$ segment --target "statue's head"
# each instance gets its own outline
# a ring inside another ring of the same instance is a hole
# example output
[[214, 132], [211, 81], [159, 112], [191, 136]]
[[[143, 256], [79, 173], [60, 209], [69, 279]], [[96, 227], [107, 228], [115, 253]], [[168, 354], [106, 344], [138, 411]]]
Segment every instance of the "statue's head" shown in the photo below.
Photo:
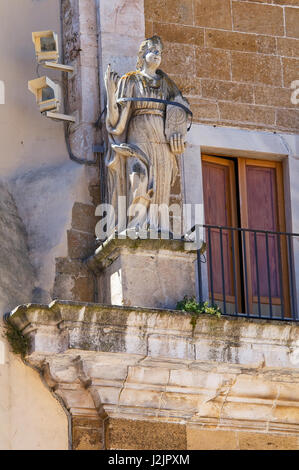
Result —
[[146, 62], [153, 64], [155, 64], [158, 68], [161, 62], [162, 58], [163, 45], [162, 41], [159, 36], [154, 36], [143, 41], [140, 47], [138, 55], [137, 66], [136, 65], [137, 70], [141, 70]]

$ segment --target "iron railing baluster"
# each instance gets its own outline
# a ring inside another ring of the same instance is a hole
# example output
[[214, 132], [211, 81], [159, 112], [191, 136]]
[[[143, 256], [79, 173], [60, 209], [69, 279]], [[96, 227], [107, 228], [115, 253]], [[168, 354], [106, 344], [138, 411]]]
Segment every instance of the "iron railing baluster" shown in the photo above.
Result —
[[291, 315], [293, 319], [296, 319], [296, 311], [295, 298], [295, 294], [293, 272], [293, 268], [292, 249], [292, 239], [290, 233], [287, 238], [288, 238], [289, 267], [290, 277], [290, 282], [291, 302], [291, 306], [292, 312], [291, 310]]
[[247, 316], [250, 316], [249, 298], [248, 281], [247, 262], [246, 242], [246, 240], [245, 231], [242, 232], [243, 243], [243, 247], [244, 263], [244, 267], [245, 287], [245, 294], [246, 302]]
[[223, 250], [223, 239], [222, 228], [220, 228], [220, 244], [221, 262], [222, 281], [222, 285], [223, 301], [224, 312], [226, 315], [226, 303], [225, 284], [224, 269]]
[[269, 305], [269, 309], [270, 317], [271, 319], [273, 315], [272, 308], [272, 304], [271, 285], [271, 276], [270, 267], [269, 254], [269, 250], [268, 233], [266, 233], [266, 251], [267, 267], [268, 281]]
[[235, 248], [234, 243], [235, 239], [234, 234], [235, 236], [235, 231], [232, 230], [231, 236], [232, 238], [232, 253], [233, 271], [233, 277], [234, 287], [235, 305], [235, 312], [237, 315], [238, 311], [238, 297], [237, 286], [236, 267], [235, 252]]
[[278, 234], [278, 254], [279, 274], [279, 281], [280, 291], [281, 311], [281, 317], [283, 320], [285, 315], [284, 296], [283, 281], [282, 264], [281, 245], [281, 234]]
[[258, 259], [257, 240], [256, 230], [255, 232], [254, 230], [254, 240], [255, 254], [256, 272], [257, 291], [258, 301], [258, 313], [260, 317], [261, 315], [261, 311], [260, 292], [259, 274]]
[[213, 280], [213, 276], [212, 257], [212, 251], [211, 236], [210, 227], [208, 227], [208, 240], [209, 258], [210, 276], [211, 294], [211, 300], [213, 306], [214, 304], [214, 297]]
[[[209, 270], [209, 276], [210, 292], [212, 304], [215, 304], [215, 295], [221, 295], [223, 303], [223, 315], [234, 315], [240, 317], [270, 319], [285, 321], [299, 321], [297, 317], [297, 304], [295, 280], [294, 278], [293, 241], [293, 237], [299, 237], [299, 234], [295, 233], [239, 228], [205, 224], [203, 226], [207, 231], [207, 243]], [[251, 299], [254, 293], [249, 291], [248, 264], [248, 254], [246, 233], [253, 235], [254, 239], [255, 273], [256, 275], [258, 306], [258, 315], [250, 311]], [[229, 293], [226, 293], [225, 275], [229, 275], [229, 273], [225, 273], [225, 265], [224, 261], [226, 254], [224, 251], [223, 238], [223, 230], [228, 231], [228, 235], [232, 241], [231, 252], [228, 253], [229, 259], [229, 264], [232, 268], [234, 295], [234, 303], [235, 313], [227, 314], [227, 306], [230, 301]], [[213, 268], [213, 252], [211, 232], [212, 228], [219, 233], [220, 252], [221, 274], [220, 292], [215, 292], [215, 288]], [[259, 262], [259, 256], [257, 238], [260, 234], [265, 234], [266, 258], [266, 263], [268, 286], [268, 296], [261, 292]], [[238, 282], [237, 265], [238, 261], [235, 243], [235, 232], [240, 234], [240, 255], [243, 262], [244, 278], [243, 276], [245, 312], [239, 312], [239, 302], [242, 302], [242, 298], [238, 297], [242, 291], [238, 293]], [[271, 276], [271, 265], [270, 260], [275, 256], [277, 266], [279, 281], [279, 294], [281, 306], [281, 315], [279, 318], [274, 312], [273, 307], [277, 302], [276, 295], [273, 295], [273, 287]], [[197, 252], [197, 263], [200, 301], [202, 301], [201, 255], [199, 249]], [[283, 262], [286, 265], [289, 272], [289, 292], [286, 294], [283, 282]], [[290, 318], [285, 316], [285, 295], [289, 295], [292, 312]], [[275, 253], [273, 256], [269, 246], [269, 234], [274, 236], [274, 245]], [[268, 316], [264, 314], [264, 307], [262, 314], [261, 303], [265, 302], [269, 304]], [[286, 237], [286, 259], [283, 258], [284, 252], [282, 249], [282, 237]]]

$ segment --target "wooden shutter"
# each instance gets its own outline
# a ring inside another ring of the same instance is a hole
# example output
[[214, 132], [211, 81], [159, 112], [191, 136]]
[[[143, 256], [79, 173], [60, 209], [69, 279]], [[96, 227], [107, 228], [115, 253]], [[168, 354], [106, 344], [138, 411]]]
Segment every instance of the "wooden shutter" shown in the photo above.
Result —
[[[282, 169], [280, 162], [246, 159], [238, 158], [240, 197], [241, 225], [244, 228], [277, 232], [285, 230]], [[258, 313], [255, 304], [259, 301], [263, 304], [269, 304], [271, 292], [271, 302], [275, 305], [281, 305], [281, 296], [284, 300], [287, 311], [289, 308], [286, 244], [285, 238], [270, 234], [259, 233], [255, 235], [247, 232], [246, 237], [248, 293], [251, 313]], [[262, 309], [262, 315], [268, 311], [268, 307]]]
[[[235, 174], [235, 165], [233, 161], [228, 159], [207, 156], [203, 155], [202, 161], [204, 203], [205, 223], [209, 225], [218, 225], [226, 227], [237, 227], [236, 189]], [[208, 259], [208, 266], [210, 293], [213, 300], [223, 300], [224, 295], [228, 302], [235, 304], [235, 290], [240, 288], [239, 264], [238, 257], [237, 236], [232, 236], [232, 232], [224, 228], [221, 232], [218, 228], [210, 228], [210, 248], [207, 253]], [[234, 243], [236, 257], [235, 268], [235, 280], [232, 252], [232, 243]], [[206, 236], [208, 240], [208, 234], [206, 231]], [[224, 272], [224, 277], [222, 274], [222, 269]], [[238, 298], [240, 302], [240, 294]]]

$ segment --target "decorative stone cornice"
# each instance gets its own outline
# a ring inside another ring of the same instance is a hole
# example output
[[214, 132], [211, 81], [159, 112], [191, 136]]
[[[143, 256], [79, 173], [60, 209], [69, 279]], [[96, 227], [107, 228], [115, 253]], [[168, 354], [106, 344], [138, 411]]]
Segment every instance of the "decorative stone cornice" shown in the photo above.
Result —
[[196, 257], [196, 245], [194, 242], [190, 242], [174, 239], [165, 239], [161, 238], [153, 239], [148, 238], [144, 239], [140, 238], [118, 237], [110, 236], [102, 245], [98, 247], [94, 255], [87, 260], [87, 266], [95, 272], [97, 272], [109, 266], [119, 255], [122, 250], [134, 253], [138, 250], [150, 252], [167, 252], [178, 253], [189, 254], [194, 260]]
[[190, 322], [192, 315], [176, 311], [121, 307], [62, 301], [54, 301], [48, 306], [30, 304], [16, 308], [12, 313], [10, 319], [23, 333], [31, 337], [31, 349], [26, 360], [40, 370], [48, 384], [63, 401], [72, 414], [78, 416], [125, 418], [214, 427], [226, 429], [257, 430], [261, 432], [299, 433], [299, 361], [295, 361], [299, 344], [299, 326], [290, 322], [252, 320], [228, 317], [217, 318], [204, 315], [198, 320], [194, 331]]

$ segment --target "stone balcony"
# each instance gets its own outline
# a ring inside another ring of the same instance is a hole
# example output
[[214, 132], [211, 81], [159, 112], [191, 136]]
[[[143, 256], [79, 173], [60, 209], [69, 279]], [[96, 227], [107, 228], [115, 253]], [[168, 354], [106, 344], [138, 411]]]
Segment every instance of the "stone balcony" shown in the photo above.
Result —
[[111, 306], [65, 301], [54, 301], [48, 306], [31, 304], [18, 307], [11, 313], [10, 321], [31, 339], [31, 347], [25, 361], [38, 370], [50, 389], [60, 401], [72, 419], [72, 448], [104, 449], [258, 449], [299, 449], [299, 326], [290, 322], [266, 321], [201, 315], [194, 329], [190, 323], [191, 314], [169, 310]]

